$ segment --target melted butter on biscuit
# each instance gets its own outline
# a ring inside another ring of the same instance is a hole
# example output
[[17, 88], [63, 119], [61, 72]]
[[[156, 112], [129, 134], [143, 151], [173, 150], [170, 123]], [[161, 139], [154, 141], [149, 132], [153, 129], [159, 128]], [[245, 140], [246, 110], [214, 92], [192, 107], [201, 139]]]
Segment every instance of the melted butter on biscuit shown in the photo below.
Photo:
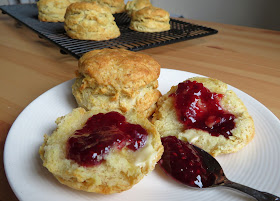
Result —
[[157, 155], [157, 153], [153, 147], [151, 143], [152, 140], [151, 140], [149, 136], [144, 147], [138, 150], [133, 154], [135, 154], [134, 163], [136, 166], [140, 166], [141, 167], [147, 165], [151, 165], [152, 163], [155, 159]]

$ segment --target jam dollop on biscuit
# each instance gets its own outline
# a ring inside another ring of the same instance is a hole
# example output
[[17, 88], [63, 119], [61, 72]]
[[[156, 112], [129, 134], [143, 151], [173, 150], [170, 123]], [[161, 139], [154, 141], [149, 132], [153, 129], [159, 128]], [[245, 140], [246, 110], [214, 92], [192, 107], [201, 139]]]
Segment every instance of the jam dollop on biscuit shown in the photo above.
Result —
[[112, 147], [118, 147], [116, 148], [121, 149], [125, 146], [131, 150], [135, 151], [144, 146], [146, 142], [148, 134], [144, 128], [139, 125], [126, 122], [126, 120], [124, 116], [117, 112], [110, 112], [108, 113], [101, 113], [94, 115], [88, 119], [85, 125], [82, 129], [76, 131], [75, 134], [68, 139], [68, 151], [67, 158], [76, 161], [79, 165], [86, 166], [91, 166], [100, 164], [104, 160], [106, 156], [109, 152]]
[[204, 130], [208, 132], [213, 136], [217, 136], [222, 135], [227, 138], [232, 135], [231, 131], [235, 126], [234, 120], [235, 116], [224, 110], [221, 105], [219, 101], [223, 98], [223, 94], [214, 93], [210, 92], [210, 90], [204, 87], [202, 83], [199, 83], [195, 81], [190, 81], [188, 80], [178, 84], [178, 87], [175, 93], [172, 93], [170, 96], [175, 98], [174, 104], [178, 118], [185, 126], [186, 129], [194, 128]]

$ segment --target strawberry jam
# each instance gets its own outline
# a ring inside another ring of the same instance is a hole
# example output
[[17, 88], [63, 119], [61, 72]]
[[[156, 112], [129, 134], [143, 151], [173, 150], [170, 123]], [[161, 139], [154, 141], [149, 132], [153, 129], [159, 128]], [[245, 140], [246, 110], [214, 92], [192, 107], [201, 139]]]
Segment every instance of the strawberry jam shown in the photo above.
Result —
[[88, 166], [86, 167], [97, 165], [104, 161], [106, 156], [110, 151], [111, 148], [116, 147], [117, 149], [121, 149], [126, 146], [129, 150], [135, 151], [144, 146], [146, 142], [148, 134], [147, 134], [146, 130], [139, 125], [135, 124], [131, 124], [127, 122], [124, 116], [117, 112], [110, 112], [105, 114], [101, 113], [94, 115], [87, 121], [82, 129], [76, 131], [73, 136], [68, 139], [67, 146], [67, 158], [73, 160], [82, 166]]
[[162, 143], [164, 147], [164, 152], [160, 161], [159, 162], [160, 165], [166, 173], [176, 180], [184, 184], [194, 187], [199, 187], [201, 188], [208, 187], [214, 184], [216, 179], [216, 175], [212, 172], [208, 170], [208, 166], [204, 163], [203, 158], [195, 149], [192, 145], [187, 142], [184, 142], [178, 139], [174, 136], [170, 136], [161, 138]]
[[202, 83], [199, 83], [195, 81], [191, 81], [187, 80], [187, 81], [180, 83], [175, 93], [174, 93], [169, 96], [174, 97], [175, 101], [174, 102], [177, 115], [180, 122], [184, 124], [185, 129], [200, 129], [209, 132], [213, 136], [217, 136], [222, 135], [227, 138], [232, 135], [231, 131], [235, 126], [234, 120], [235, 116], [226, 111], [221, 107], [220, 102], [223, 96], [223, 94], [211, 93], [209, 89], [205, 88]]

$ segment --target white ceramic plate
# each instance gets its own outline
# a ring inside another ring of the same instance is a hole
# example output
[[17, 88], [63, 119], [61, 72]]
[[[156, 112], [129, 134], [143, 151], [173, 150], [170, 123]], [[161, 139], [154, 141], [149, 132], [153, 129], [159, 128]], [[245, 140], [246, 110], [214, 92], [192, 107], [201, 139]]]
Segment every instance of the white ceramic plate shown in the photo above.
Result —
[[[184, 201], [188, 200], [211, 201], [221, 200], [225, 201], [240, 200], [253, 200], [243, 194], [222, 187], [206, 189], [195, 189], [184, 186], [175, 182], [164, 174], [158, 167], [130, 190], [119, 194], [107, 195], [101, 195], [93, 193], [87, 193], [71, 189], [61, 184], [42, 166], [42, 162], [39, 157], [38, 150], [43, 141], [43, 136], [45, 133], [50, 134], [56, 127], [55, 122], [56, 118], [70, 112], [76, 105], [75, 101], [71, 93], [71, 86], [74, 80], [70, 80], [51, 89], [40, 96], [29, 105], [18, 117], [11, 128], [6, 141], [4, 153], [4, 162], [6, 174], [10, 184], [17, 197], [23, 201], [81, 201], [85, 200], [98, 201]], [[217, 157], [229, 179], [255, 188], [260, 190], [269, 192], [280, 196], [280, 121], [265, 107], [253, 98], [237, 89], [230, 87], [243, 100], [255, 122], [256, 128], [256, 135], [252, 142], [239, 152], [232, 154]], [[196, 76], [196, 74], [180, 71], [165, 69], [162, 70], [159, 80], [159, 89], [163, 94], [167, 92], [172, 85], [176, 85], [180, 82], [190, 77]]]

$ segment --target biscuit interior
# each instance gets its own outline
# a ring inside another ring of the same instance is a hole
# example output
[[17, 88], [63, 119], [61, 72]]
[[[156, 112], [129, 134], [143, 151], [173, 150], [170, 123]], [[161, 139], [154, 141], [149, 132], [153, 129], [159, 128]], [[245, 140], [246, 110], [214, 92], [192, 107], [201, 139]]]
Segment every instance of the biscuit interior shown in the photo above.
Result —
[[166, 31], [170, 30], [170, 16], [168, 12], [160, 8], [155, 7], [153, 6], [149, 6], [134, 12], [132, 12], [131, 20], [129, 28], [136, 31], [141, 32], [159, 32]]
[[105, 113], [108, 111], [100, 110], [92, 110], [88, 112], [81, 108], [75, 108], [72, 112], [65, 116], [57, 119], [57, 129], [50, 135], [52, 136], [45, 135], [45, 140], [39, 151], [44, 166], [62, 183], [74, 189], [105, 194], [118, 193], [129, 189], [143, 178], [147, 174], [154, 169], [156, 163], [160, 158], [163, 152], [163, 147], [156, 129], [148, 120], [139, 116], [135, 113], [132, 113], [125, 115], [127, 122], [140, 125], [148, 132], [148, 138], [144, 147], [141, 148], [136, 151], [133, 151], [125, 147], [120, 150], [116, 148], [111, 148], [110, 152], [107, 156], [105, 161], [98, 165], [87, 167], [81, 166], [74, 161], [66, 158], [67, 141], [75, 132], [77, 130], [81, 129], [87, 120], [93, 115], [100, 113]]
[[215, 79], [200, 77], [196, 77], [188, 80], [200, 82], [213, 93], [223, 94], [224, 95], [220, 103], [222, 108], [235, 116], [235, 128], [231, 131], [232, 135], [227, 138], [221, 135], [217, 137], [216, 136], [212, 136], [206, 131], [195, 129], [185, 129], [183, 124], [178, 119], [174, 105], [174, 99], [175, 98], [168, 96], [176, 91], [178, 86], [173, 86], [170, 91], [159, 99], [157, 108], [153, 118], [153, 122], [161, 136], [161, 137], [170, 136], [176, 136], [179, 140], [187, 141], [203, 149], [211, 154], [211, 155], [216, 156], [220, 154], [223, 154], [235, 152], [241, 149], [253, 139], [255, 133], [254, 128], [254, 123], [252, 118], [249, 114], [246, 107], [243, 103], [232, 90], [227, 90], [227, 85], [221, 81]]
[[86, 53], [79, 60], [78, 76], [72, 87], [73, 94], [79, 106], [89, 110], [95, 107], [105, 109], [117, 109], [123, 112], [127, 112], [132, 109], [134, 109], [140, 114], [147, 117], [153, 113], [155, 109], [157, 100], [161, 95], [157, 88], [158, 86], [158, 79], [160, 72], [160, 65], [150, 56], [122, 49], [103, 49], [101, 50], [96, 50]]

